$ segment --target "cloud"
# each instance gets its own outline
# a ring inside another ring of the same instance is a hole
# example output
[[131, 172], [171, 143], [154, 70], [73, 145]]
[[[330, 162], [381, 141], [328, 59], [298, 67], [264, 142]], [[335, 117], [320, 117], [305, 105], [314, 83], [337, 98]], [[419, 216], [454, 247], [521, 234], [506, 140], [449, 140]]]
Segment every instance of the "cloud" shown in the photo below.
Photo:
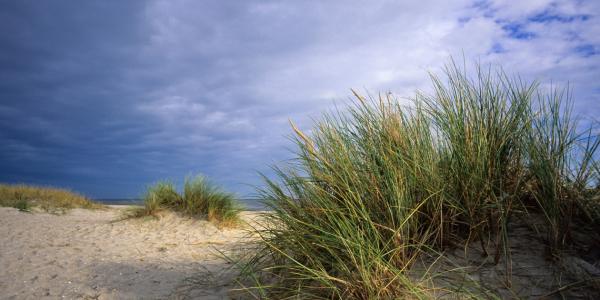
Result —
[[337, 101], [349, 99], [351, 87], [358, 91], [389, 91], [400, 96], [412, 93], [415, 88], [430, 90], [429, 70], [437, 73], [451, 55], [471, 69], [476, 61], [485, 64], [500, 62], [505, 68], [517, 71], [530, 81], [543, 74], [560, 84], [574, 82], [579, 108], [592, 104], [600, 93], [598, 82], [600, 37], [599, 5], [594, 1], [532, 1], [516, 3], [512, 1], [435, 1], [416, 3], [389, 1], [361, 2], [285, 1], [181, 1], [102, 2], [90, 1], [64, 4], [29, 1], [0, 3], [0, 122], [0, 181], [13, 182], [22, 181], [70, 187], [95, 197], [135, 197], [145, 184], [167, 177], [182, 177], [189, 172], [204, 173], [222, 181], [228, 188], [245, 196], [253, 190], [244, 184], [260, 184], [260, 178], [252, 169], [267, 171], [266, 162], [290, 158], [292, 154], [282, 147], [293, 147], [284, 136], [290, 133], [288, 118], [308, 133], [311, 125], [308, 115], [314, 116]]

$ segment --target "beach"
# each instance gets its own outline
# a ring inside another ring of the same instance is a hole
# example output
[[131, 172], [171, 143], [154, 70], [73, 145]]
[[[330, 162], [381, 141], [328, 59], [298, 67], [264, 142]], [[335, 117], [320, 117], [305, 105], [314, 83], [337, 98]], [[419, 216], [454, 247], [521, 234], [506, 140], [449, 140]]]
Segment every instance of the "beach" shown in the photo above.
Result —
[[[160, 212], [157, 219], [143, 220], [138, 219], [119, 221], [124, 206], [112, 206], [107, 210], [74, 209], [53, 214], [42, 212], [30, 213], [7, 207], [0, 207], [0, 289], [0, 299], [183, 299], [190, 286], [188, 278], [195, 276], [203, 282], [202, 288], [193, 290], [187, 295], [199, 299], [227, 299], [231, 286], [227, 285], [237, 274], [234, 268], [216, 256], [215, 248], [230, 254], [246, 233], [241, 229], [220, 229], [213, 223], [198, 219], [192, 219], [173, 212]], [[242, 212], [242, 219], [249, 221], [256, 217], [257, 212]]]
[[[106, 210], [77, 209], [30, 213], [7, 207], [0, 207], [0, 299], [230, 299], [232, 284], [238, 274], [236, 267], [219, 258], [217, 250], [235, 257], [242, 242], [248, 240], [248, 224], [233, 230], [218, 228], [217, 224], [200, 219], [187, 217], [177, 212], [161, 211], [153, 218], [120, 220], [125, 206], [112, 206]], [[423, 256], [413, 267], [414, 284], [438, 288], [426, 293], [432, 298], [455, 299], [456, 295], [444, 295], [447, 282], [463, 282], [465, 277], [474, 282], [470, 289], [492, 291], [504, 298], [538, 299], [548, 295], [548, 299], [559, 299], [560, 286], [568, 286], [587, 276], [600, 276], [597, 264], [587, 262], [596, 260], [583, 254], [583, 259], [566, 254], [563, 260], [554, 262], [544, 257], [544, 248], [535, 232], [526, 221], [512, 223], [509, 238], [511, 253], [511, 263], [507, 264], [503, 255], [497, 266], [481, 251], [480, 242], [474, 241], [463, 247], [447, 249], [443, 258]], [[582, 292], [576, 289], [573, 293], [565, 290], [563, 294], [575, 300], [597, 295], [594, 291]], [[243, 211], [240, 217], [251, 226], [255, 226], [259, 212]], [[494, 252], [493, 244], [487, 244], [489, 254]], [[507, 279], [505, 272], [508, 268], [511, 274]], [[197, 288], [189, 289], [195, 284]]]

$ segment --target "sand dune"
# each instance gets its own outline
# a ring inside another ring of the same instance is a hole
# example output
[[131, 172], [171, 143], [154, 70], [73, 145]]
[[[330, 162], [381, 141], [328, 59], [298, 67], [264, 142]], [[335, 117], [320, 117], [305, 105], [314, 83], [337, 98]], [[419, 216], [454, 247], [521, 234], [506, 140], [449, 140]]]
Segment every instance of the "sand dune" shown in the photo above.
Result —
[[[115, 222], [121, 215], [120, 206], [106, 211], [75, 209], [63, 215], [44, 213], [25, 213], [13, 208], [0, 207], [0, 299], [183, 299], [191, 285], [184, 279], [193, 277], [200, 280], [202, 287], [187, 295], [195, 299], [228, 299], [232, 286], [228, 285], [237, 275], [236, 269], [214, 255], [216, 248], [227, 253], [233, 252], [245, 236], [245, 230], [222, 230], [210, 222], [182, 217], [179, 213], [163, 212], [158, 220], [130, 220]], [[536, 299], [587, 276], [600, 276], [597, 263], [593, 265], [581, 259], [568, 256], [563, 261], [555, 262], [544, 259], [543, 247], [534, 231], [517, 222], [510, 235], [512, 263], [506, 264], [502, 257], [497, 267], [482, 253], [478, 242], [473, 242], [463, 249], [445, 251], [446, 259], [424, 260], [422, 268], [432, 274], [441, 274], [441, 285], [447, 280], [459, 282], [466, 276], [480, 282], [475, 288], [498, 292], [504, 298], [524, 297]], [[571, 298], [597, 298], [597, 291], [577, 292], [564, 294]], [[257, 216], [257, 212], [243, 212], [243, 218], [251, 224]], [[511, 288], [506, 288], [506, 268], [511, 269]], [[456, 264], [464, 267], [465, 273], [458, 269], [448, 274], [447, 269], [454, 269]], [[417, 275], [421, 267], [417, 264], [414, 270]], [[431, 284], [438, 285], [434, 279]], [[557, 293], [554, 298], [561, 298]]]
[[[95, 211], [75, 209], [63, 215], [40, 213], [31, 214], [12, 208], [0, 207], [0, 299], [177, 299], [184, 295], [186, 287], [181, 280], [192, 275], [218, 271], [228, 268], [227, 264], [213, 255], [215, 247], [223, 251], [230, 251], [244, 234], [242, 230], [219, 230], [214, 224], [201, 220], [191, 220], [176, 213], [166, 212], [161, 214], [159, 220], [144, 221], [134, 220], [114, 222], [122, 214], [117, 207], [107, 211]], [[206, 288], [193, 292], [196, 299], [227, 299], [228, 287], [223, 285], [236, 274], [234, 270], [214, 282], [209, 276]], [[244, 218], [251, 219], [256, 213], [244, 212]]]

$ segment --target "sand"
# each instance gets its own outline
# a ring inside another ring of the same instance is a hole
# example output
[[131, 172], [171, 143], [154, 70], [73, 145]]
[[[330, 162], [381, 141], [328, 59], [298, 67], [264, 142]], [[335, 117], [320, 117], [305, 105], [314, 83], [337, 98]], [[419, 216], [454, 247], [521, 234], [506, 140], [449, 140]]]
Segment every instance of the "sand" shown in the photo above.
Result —
[[[447, 286], [449, 282], [466, 282], [465, 289], [474, 292], [484, 290], [492, 294], [498, 295], [502, 299], [600, 299], [600, 290], [589, 284], [600, 277], [600, 253], [592, 251], [587, 253], [565, 250], [562, 259], [549, 259], [544, 243], [535, 229], [534, 225], [540, 229], [543, 223], [543, 215], [533, 221], [522, 214], [516, 213], [509, 224], [508, 235], [508, 242], [511, 250], [509, 261], [502, 251], [497, 266], [494, 262], [495, 243], [485, 243], [487, 254], [483, 251], [482, 244], [478, 241], [474, 241], [463, 247], [447, 249], [442, 259], [437, 255], [433, 255], [428, 259], [424, 257], [421, 266], [416, 266], [413, 270], [417, 274], [419, 269], [428, 271], [428, 273], [437, 276], [433, 281], [426, 282], [426, 286]], [[590, 237], [586, 238], [583, 234], [572, 231], [573, 236], [582, 244], [592, 245], [593, 241]], [[434, 293], [434, 298], [447, 299], [456, 299], [456, 296], [449, 295], [440, 289]]]
[[[12, 208], [0, 207], [0, 299], [183, 299], [187, 296], [194, 299], [229, 299], [231, 284], [238, 274], [236, 268], [217, 257], [215, 248], [231, 255], [246, 237], [246, 231], [241, 229], [231, 230], [217, 228], [213, 223], [184, 217], [177, 213], [161, 212], [157, 220], [130, 220], [114, 222], [120, 218], [123, 207], [113, 206], [111, 210], [101, 211], [74, 209], [63, 215], [58, 215], [41, 212], [31, 214]], [[438, 279], [420, 283], [426, 286], [443, 286], [449, 282], [479, 282], [466, 289], [492, 291], [506, 299], [538, 299], [547, 296], [551, 299], [592, 299], [600, 297], [597, 290], [591, 289], [552, 293], [583, 278], [600, 278], [599, 253], [587, 253], [574, 257], [567, 254], [562, 261], [549, 260], [544, 255], [544, 248], [537, 233], [528, 222], [514, 221], [509, 234], [512, 260], [508, 265], [502, 256], [497, 266], [483, 253], [479, 242], [472, 242], [464, 248], [445, 251], [445, 259], [424, 258], [422, 268], [417, 264], [413, 270], [418, 274], [421, 268]], [[243, 218], [254, 226], [257, 212], [243, 212]], [[188, 294], [190, 278], [203, 285]], [[430, 296], [445, 298], [443, 290]], [[487, 245], [489, 254], [494, 252], [492, 245]], [[576, 240], [585, 241], [585, 236]]]
[[[233, 250], [244, 235], [244, 230], [218, 229], [215, 224], [202, 220], [193, 220], [171, 212], [162, 212], [158, 220], [130, 220], [115, 222], [121, 215], [120, 208], [115, 206], [106, 211], [74, 209], [63, 215], [44, 213], [26, 213], [13, 208], [0, 207], [0, 299], [182, 299], [188, 287], [183, 279], [195, 275], [206, 280], [204, 287], [193, 292], [194, 299], [227, 299], [230, 287], [225, 284], [237, 274], [234, 268], [224, 273], [231, 265], [216, 257], [214, 247], [226, 252]], [[243, 217], [248, 221], [256, 216], [256, 212], [244, 212]]]

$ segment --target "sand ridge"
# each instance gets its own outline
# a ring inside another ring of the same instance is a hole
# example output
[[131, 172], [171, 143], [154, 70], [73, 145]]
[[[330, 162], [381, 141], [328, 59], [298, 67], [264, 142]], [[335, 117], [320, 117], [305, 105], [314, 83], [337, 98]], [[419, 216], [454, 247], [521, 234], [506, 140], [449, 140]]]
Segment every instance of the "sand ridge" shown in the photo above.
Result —
[[[245, 236], [245, 231], [220, 229], [210, 222], [182, 217], [179, 213], [163, 212], [158, 220], [131, 220], [112, 222], [122, 216], [119, 208], [103, 211], [95, 211], [80, 209], [72, 209], [64, 215], [56, 215], [45, 213], [26, 213], [13, 208], [0, 207], [0, 283], [1, 299], [174, 299], [181, 298], [185, 289], [181, 279], [203, 272], [219, 272], [231, 266], [214, 256], [214, 247], [226, 252], [234, 249], [240, 239]], [[229, 288], [225, 284], [236, 276], [233, 269], [230, 276], [220, 276], [205, 289], [195, 292], [194, 299], [220, 299], [227, 298]], [[243, 212], [243, 217], [248, 220], [255, 216], [256, 212]]]

